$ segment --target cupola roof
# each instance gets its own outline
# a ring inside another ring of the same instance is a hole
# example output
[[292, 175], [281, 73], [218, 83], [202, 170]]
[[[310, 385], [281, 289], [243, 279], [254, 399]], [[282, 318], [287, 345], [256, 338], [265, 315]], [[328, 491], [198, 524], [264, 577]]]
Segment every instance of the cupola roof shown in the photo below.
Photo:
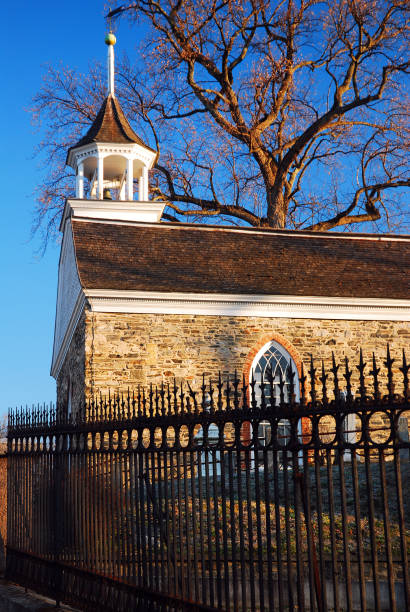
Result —
[[[129, 202], [134, 202], [134, 180], [138, 179], [138, 201], [149, 203], [149, 173], [158, 158], [158, 152], [150, 147], [135, 133], [127, 119], [114, 92], [114, 47], [116, 39], [112, 31], [104, 38], [108, 47], [107, 58], [107, 94], [97, 115], [86, 133], [76, 144], [69, 148], [66, 163], [76, 171], [76, 200], [84, 200], [84, 196], [88, 195], [89, 202], [86, 208], [100, 214], [106, 213], [106, 201], [104, 206], [96, 205], [95, 201], [110, 200]], [[117, 203], [109, 214], [119, 214]], [[134, 211], [128, 211], [134, 219]], [[84, 186], [88, 180], [88, 189]], [[149, 210], [149, 216], [153, 211]]]
[[115, 95], [110, 93], [105, 99], [97, 115], [87, 133], [74, 145], [70, 147], [69, 151], [94, 142], [107, 143], [118, 143], [122, 144], [135, 143], [154, 152], [152, 148], [145, 144], [143, 140], [136, 134], [130, 125]]

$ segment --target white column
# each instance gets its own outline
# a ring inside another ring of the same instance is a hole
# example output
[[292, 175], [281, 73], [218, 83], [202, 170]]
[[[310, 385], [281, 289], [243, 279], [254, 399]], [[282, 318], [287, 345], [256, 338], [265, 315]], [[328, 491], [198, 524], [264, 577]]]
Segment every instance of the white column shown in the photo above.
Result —
[[148, 193], [149, 183], [148, 170], [147, 166], [144, 166], [142, 171], [143, 181], [143, 199], [144, 201], [148, 201]]
[[120, 184], [119, 198], [122, 202], [123, 201], [127, 198], [125, 196], [126, 178], [126, 173], [125, 171], [121, 179]]
[[126, 189], [127, 199], [130, 201], [134, 200], [133, 199], [133, 160], [128, 158], [127, 163], [127, 184]]
[[76, 186], [76, 197], [80, 199], [84, 199], [84, 166], [82, 161], [78, 165], [77, 169]]
[[114, 48], [112, 44], [111, 43], [108, 47], [108, 59], [107, 63], [108, 73], [108, 94], [114, 94]]
[[144, 187], [143, 180], [144, 182], [142, 171], [141, 169], [141, 174], [138, 180], [138, 200], [140, 201], [144, 201]]
[[99, 156], [98, 158], [97, 177], [97, 199], [103, 200], [103, 175], [104, 161], [103, 157]]

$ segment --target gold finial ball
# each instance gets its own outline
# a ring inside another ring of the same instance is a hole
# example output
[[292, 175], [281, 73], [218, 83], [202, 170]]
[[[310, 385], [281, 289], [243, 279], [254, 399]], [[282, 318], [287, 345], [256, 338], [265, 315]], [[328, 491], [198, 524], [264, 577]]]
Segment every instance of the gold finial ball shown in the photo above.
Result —
[[115, 45], [116, 43], [116, 38], [114, 34], [110, 32], [111, 33], [107, 33], [105, 37], [105, 43], [108, 45]]

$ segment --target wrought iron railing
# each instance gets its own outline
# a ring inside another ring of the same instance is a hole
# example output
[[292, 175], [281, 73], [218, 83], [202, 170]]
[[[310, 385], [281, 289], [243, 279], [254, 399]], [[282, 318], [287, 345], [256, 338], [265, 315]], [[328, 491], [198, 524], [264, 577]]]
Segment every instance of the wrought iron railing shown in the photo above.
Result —
[[[86, 610], [126, 611], [135, 609], [318, 610], [410, 610], [409, 578], [410, 472], [407, 418], [410, 414], [408, 367], [405, 354], [394, 378], [392, 357], [387, 353], [384, 377], [374, 359], [369, 380], [363, 358], [359, 356], [357, 393], [352, 387], [352, 369], [346, 360], [342, 371], [334, 361], [330, 373], [319, 367], [319, 379], [314, 364], [300, 378], [300, 402], [296, 402], [295, 373], [289, 372], [286, 394], [284, 380], [279, 380], [279, 401], [265, 399], [265, 385], [253, 379], [249, 385], [235, 377], [204, 383], [197, 393], [188, 384], [142, 388], [124, 395], [91, 398], [77, 415], [64, 415], [64, 408], [12, 412], [9, 417], [8, 450], [8, 525], [7, 576], [16, 582]], [[347, 392], [340, 393], [342, 379]]]

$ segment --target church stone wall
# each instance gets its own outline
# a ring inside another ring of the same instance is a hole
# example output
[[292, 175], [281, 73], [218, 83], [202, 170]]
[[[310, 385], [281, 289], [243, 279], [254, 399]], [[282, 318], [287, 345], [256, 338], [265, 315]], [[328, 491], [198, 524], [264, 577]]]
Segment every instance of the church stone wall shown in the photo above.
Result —
[[78, 323], [62, 367], [57, 378], [57, 407], [66, 409], [69, 395], [69, 388], [71, 384], [71, 397], [72, 411], [75, 412], [78, 408], [84, 404], [85, 394], [85, 346], [86, 324], [86, 316], [84, 312]]
[[[410, 323], [379, 321], [358, 321], [270, 318], [256, 317], [226, 317], [195, 315], [129, 314], [110, 314], [86, 312], [86, 348], [85, 371], [86, 394], [131, 388], [137, 385], [172, 380], [174, 376], [179, 380], [189, 380], [193, 386], [199, 388], [202, 375], [215, 377], [219, 370], [224, 373], [237, 371], [239, 375], [248, 374], [253, 359], [259, 349], [272, 338], [285, 346], [299, 367], [301, 360], [308, 365], [311, 353], [317, 360], [317, 376], [320, 376], [318, 359], [324, 358], [325, 367], [330, 367], [332, 350], [339, 362], [346, 356], [354, 361], [350, 363], [357, 380], [357, 369], [352, 366], [357, 363], [359, 348], [363, 348], [364, 358], [369, 363], [374, 350], [379, 366], [385, 358], [387, 342], [396, 361], [397, 381], [402, 380], [399, 371], [402, 348], [408, 347], [410, 338]], [[81, 356], [76, 363], [77, 368], [81, 362]]]

